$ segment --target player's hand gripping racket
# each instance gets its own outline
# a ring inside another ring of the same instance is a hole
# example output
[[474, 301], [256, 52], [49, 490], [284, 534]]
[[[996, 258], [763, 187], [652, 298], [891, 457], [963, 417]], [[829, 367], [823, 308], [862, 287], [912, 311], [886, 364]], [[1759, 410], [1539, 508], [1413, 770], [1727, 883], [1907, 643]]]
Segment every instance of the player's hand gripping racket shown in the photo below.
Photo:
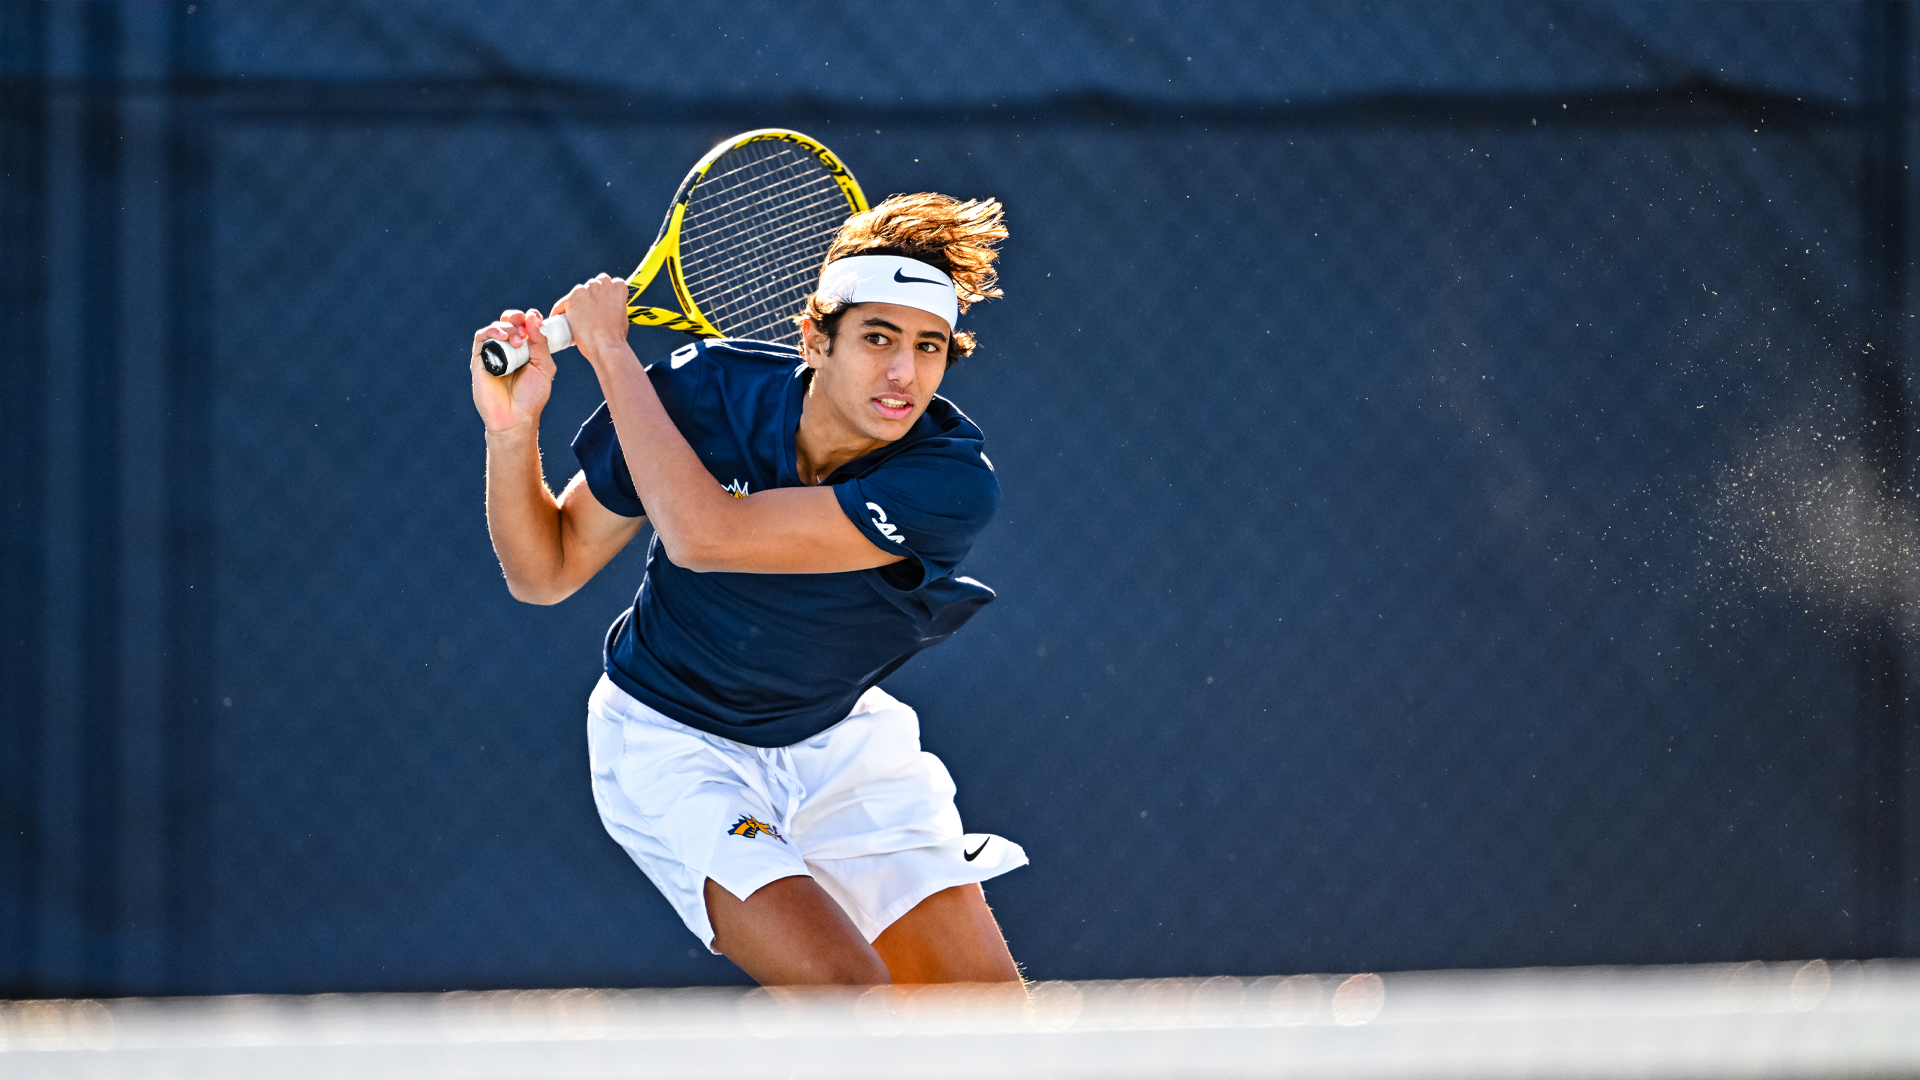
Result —
[[[761, 129], [738, 135], [717, 145], [697, 163], [681, 183], [657, 239], [628, 280], [628, 313], [632, 323], [666, 327], [702, 337], [738, 337], [797, 344], [798, 330], [791, 320], [815, 286], [832, 238], [848, 217], [869, 208], [859, 185], [834, 154], [814, 139], [787, 129]], [[481, 347], [481, 362], [490, 374], [501, 377], [527, 363], [529, 347], [488, 338]], [[681, 310], [676, 311], [642, 305], [639, 298], [664, 268]], [[564, 314], [547, 318], [542, 329], [552, 352], [569, 347], [574, 339]]]

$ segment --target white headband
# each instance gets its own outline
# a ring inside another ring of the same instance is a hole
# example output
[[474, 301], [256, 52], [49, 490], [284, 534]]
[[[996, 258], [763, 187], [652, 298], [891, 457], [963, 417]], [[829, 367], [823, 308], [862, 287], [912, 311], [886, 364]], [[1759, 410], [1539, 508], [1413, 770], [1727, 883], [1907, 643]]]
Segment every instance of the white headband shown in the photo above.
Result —
[[951, 331], [956, 325], [959, 311], [957, 294], [949, 276], [927, 263], [895, 255], [854, 255], [837, 260], [824, 267], [818, 291], [848, 304], [875, 302], [897, 304], [922, 310], [944, 319]]

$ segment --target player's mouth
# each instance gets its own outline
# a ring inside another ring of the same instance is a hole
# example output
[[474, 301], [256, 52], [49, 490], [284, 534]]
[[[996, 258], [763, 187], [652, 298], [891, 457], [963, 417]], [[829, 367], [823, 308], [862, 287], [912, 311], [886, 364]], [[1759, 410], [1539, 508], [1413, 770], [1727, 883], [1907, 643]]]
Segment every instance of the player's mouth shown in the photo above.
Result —
[[892, 420], [900, 420], [909, 417], [913, 410], [913, 401], [909, 398], [890, 395], [881, 395], [872, 399], [876, 409], [883, 417]]

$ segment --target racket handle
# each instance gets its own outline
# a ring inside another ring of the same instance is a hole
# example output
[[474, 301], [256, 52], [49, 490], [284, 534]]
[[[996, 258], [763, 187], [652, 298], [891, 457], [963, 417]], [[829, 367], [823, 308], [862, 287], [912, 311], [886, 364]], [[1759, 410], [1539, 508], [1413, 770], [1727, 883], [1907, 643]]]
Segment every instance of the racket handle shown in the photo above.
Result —
[[[488, 338], [481, 345], [481, 363], [490, 375], [501, 377], [509, 374], [525, 364], [530, 356], [530, 347], [524, 343], [515, 347], [500, 339]], [[547, 340], [550, 352], [557, 352], [572, 346], [573, 340], [570, 325], [564, 315], [555, 315], [544, 320], [542, 331]]]

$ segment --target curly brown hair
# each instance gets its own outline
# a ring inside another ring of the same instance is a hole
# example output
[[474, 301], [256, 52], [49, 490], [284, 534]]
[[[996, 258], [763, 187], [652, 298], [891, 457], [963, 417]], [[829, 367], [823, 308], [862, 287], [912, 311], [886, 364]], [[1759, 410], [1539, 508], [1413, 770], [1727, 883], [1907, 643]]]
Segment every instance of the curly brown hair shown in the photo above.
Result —
[[[923, 261], [949, 275], [954, 283], [960, 312], [965, 312], [972, 303], [1001, 296], [993, 264], [998, 255], [996, 245], [1007, 236], [1002, 205], [995, 198], [961, 201], [946, 195], [926, 192], [891, 196], [868, 210], [850, 217], [839, 231], [826, 256], [826, 263], [852, 255], [896, 255]], [[816, 292], [808, 298], [798, 319], [811, 319], [832, 341], [847, 305], [839, 299]], [[977, 341], [970, 332], [955, 330], [948, 351], [948, 365], [972, 353]]]

